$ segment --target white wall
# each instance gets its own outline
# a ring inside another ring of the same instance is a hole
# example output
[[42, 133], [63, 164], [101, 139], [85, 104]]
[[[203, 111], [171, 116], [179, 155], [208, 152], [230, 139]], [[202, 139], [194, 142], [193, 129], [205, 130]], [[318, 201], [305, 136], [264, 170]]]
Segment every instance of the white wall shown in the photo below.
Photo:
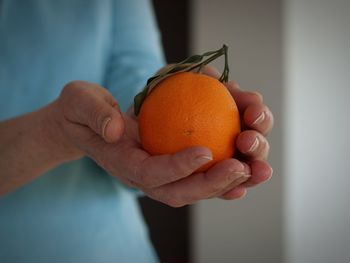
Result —
[[[244, 200], [228, 202], [221, 200], [211, 200], [200, 203], [194, 207], [192, 224], [194, 237], [193, 244], [194, 259], [196, 263], [228, 262], [251, 263], [255, 262], [264, 263], [282, 262], [282, 180], [281, 176], [282, 166], [282, 123], [281, 112], [282, 106], [281, 15], [281, 5], [279, 0], [223, 0], [219, 1], [205, 0], [194, 0], [192, 8], [193, 13], [192, 22], [192, 53], [202, 53], [203, 51], [217, 49], [224, 43], [229, 44], [229, 56], [232, 78], [239, 82], [244, 89], [255, 90], [263, 93], [266, 101], [275, 114], [276, 123], [275, 128], [270, 137], [272, 150], [271, 159], [274, 169], [274, 178], [267, 183], [257, 188], [250, 189]], [[222, 62], [216, 64], [221, 66]]]
[[346, 0], [313, 0], [286, 0], [285, 5], [285, 32], [286, 56], [285, 81], [287, 103], [287, 110], [285, 159], [287, 176], [286, 187], [286, 218], [287, 263], [350, 263], [350, 173], [349, 169], [350, 123], [350, 1]]
[[271, 262], [304, 263], [350, 263], [350, 174], [349, 170], [350, 126], [350, 0], [265, 0], [237, 0], [227, 1], [194, 0], [193, 5], [193, 22], [192, 27], [193, 53], [200, 53], [205, 50], [214, 49], [226, 42], [230, 47], [230, 63], [232, 75], [245, 89], [257, 90], [264, 94], [265, 100], [275, 114], [276, 124], [270, 139], [272, 145], [271, 160], [275, 171], [274, 177], [269, 183], [249, 191], [246, 199], [236, 202], [227, 202], [216, 200], [205, 201], [195, 206], [192, 225], [194, 230], [193, 250], [195, 263], [218, 262], [260, 263]]

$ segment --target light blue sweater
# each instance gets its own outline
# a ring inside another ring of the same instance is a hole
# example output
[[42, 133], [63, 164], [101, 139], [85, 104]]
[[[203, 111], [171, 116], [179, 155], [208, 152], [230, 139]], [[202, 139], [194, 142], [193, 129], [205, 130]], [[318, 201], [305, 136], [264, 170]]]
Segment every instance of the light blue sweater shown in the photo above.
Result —
[[[143, 86], [147, 78], [164, 64], [157, 31], [150, 3], [143, 0], [0, 0], [0, 121], [35, 110], [57, 98], [64, 84], [73, 80], [83, 80], [98, 83], [109, 89], [124, 109], [132, 102], [133, 97]], [[150, 242], [134, 193], [123, 186], [88, 159], [84, 159], [59, 166], [30, 183], [0, 199], [0, 262], [53, 263], [118, 263], [145, 263], [158, 261]]]

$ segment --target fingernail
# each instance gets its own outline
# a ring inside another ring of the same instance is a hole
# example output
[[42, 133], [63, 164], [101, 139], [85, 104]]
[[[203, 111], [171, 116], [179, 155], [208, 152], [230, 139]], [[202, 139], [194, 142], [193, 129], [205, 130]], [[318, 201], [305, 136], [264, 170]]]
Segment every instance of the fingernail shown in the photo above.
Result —
[[247, 178], [251, 177], [251, 174], [243, 174], [245, 175], [242, 177]]
[[265, 112], [262, 112], [256, 119], [252, 124], [252, 126], [255, 125], [259, 124], [263, 122], [266, 116]]
[[111, 120], [111, 118], [109, 117], [105, 119], [103, 123], [102, 130], [102, 137], [105, 138], [105, 135], [106, 129], [108, 125]]
[[229, 169], [230, 172], [233, 173], [244, 173], [245, 169], [245, 167], [243, 163], [239, 162], [238, 161], [235, 165], [235, 167], [231, 166]]
[[204, 163], [208, 163], [208, 162], [213, 160], [214, 159], [210, 156], [202, 155], [201, 156], [197, 156], [193, 161], [194, 166], [196, 167], [206, 164]]
[[244, 178], [246, 175], [245, 168], [243, 164], [241, 163], [239, 163], [239, 166], [233, 167], [230, 168], [229, 172], [229, 181], [236, 181], [237, 179]]
[[248, 151], [249, 152], [253, 152], [257, 149], [259, 145], [259, 141], [257, 137], [256, 137], [253, 143], [250, 147]]
[[228, 181], [230, 182], [234, 182], [238, 180], [242, 180], [242, 183], [246, 179], [250, 177], [251, 176], [247, 174], [243, 171], [237, 172], [238, 171], [234, 171], [230, 173], [228, 177]]

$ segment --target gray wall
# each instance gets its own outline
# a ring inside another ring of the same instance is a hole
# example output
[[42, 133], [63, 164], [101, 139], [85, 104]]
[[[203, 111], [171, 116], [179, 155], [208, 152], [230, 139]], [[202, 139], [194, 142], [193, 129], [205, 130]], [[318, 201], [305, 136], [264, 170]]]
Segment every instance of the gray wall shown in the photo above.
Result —
[[285, 207], [287, 252], [287, 263], [346, 263], [350, 262], [350, 190], [349, 154], [350, 140], [349, 132], [350, 123], [350, 1], [346, 0], [307, 0], [285, 1], [285, 55], [286, 59], [285, 82], [287, 103], [286, 108], [286, 145], [285, 149], [286, 167], [286, 203]]
[[350, 122], [350, 0], [265, 0], [241, 0], [223, 1], [195, 0], [193, 4], [192, 53], [198, 53], [220, 47], [224, 42], [230, 46], [231, 77], [239, 82], [244, 89], [260, 91], [275, 114], [276, 124], [270, 139], [272, 147], [270, 159], [274, 168], [274, 176], [271, 181], [257, 188], [249, 190], [247, 197], [241, 201], [228, 202], [217, 200], [204, 201], [194, 206], [193, 230], [194, 238], [193, 242], [194, 258], [197, 263], [215, 262], [264, 263], [276, 262], [297, 263], [350, 263], [350, 174], [349, 170]]
[[[226, 262], [241, 262], [248, 263], [252, 262], [267, 263], [282, 261], [282, 158], [282, 120], [281, 116], [283, 88], [282, 90], [281, 17], [281, 6], [280, 1], [274, 0], [263, 1], [259, 0], [243, 0], [225, 1], [195, 0], [193, 4], [192, 45], [192, 53], [200, 53], [204, 51], [219, 48], [224, 43], [229, 44], [229, 56], [231, 71], [231, 78], [239, 82], [243, 89], [259, 91], [263, 94], [267, 103], [274, 112], [276, 121], [275, 129], [270, 136], [272, 152], [271, 159], [274, 169], [274, 178], [267, 183], [257, 188], [250, 189], [247, 196], [242, 200], [229, 202], [221, 200], [211, 200], [202, 202], [194, 207], [194, 216], [192, 224], [194, 233], [193, 245], [195, 262], [199, 263]], [[221, 69], [222, 61], [216, 64]]]

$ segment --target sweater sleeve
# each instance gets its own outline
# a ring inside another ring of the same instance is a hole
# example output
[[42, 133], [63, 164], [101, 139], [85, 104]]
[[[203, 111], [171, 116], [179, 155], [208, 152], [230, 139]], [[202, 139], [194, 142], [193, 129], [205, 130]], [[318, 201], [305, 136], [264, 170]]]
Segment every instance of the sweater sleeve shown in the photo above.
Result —
[[113, 10], [112, 40], [109, 60], [106, 73], [104, 85], [114, 96], [118, 101], [123, 111], [125, 111], [133, 101], [134, 96], [144, 87], [146, 80], [165, 64], [164, 58], [161, 46], [160, 34], [155, 19], [152, 6], [149, 0], [115, 0]]

